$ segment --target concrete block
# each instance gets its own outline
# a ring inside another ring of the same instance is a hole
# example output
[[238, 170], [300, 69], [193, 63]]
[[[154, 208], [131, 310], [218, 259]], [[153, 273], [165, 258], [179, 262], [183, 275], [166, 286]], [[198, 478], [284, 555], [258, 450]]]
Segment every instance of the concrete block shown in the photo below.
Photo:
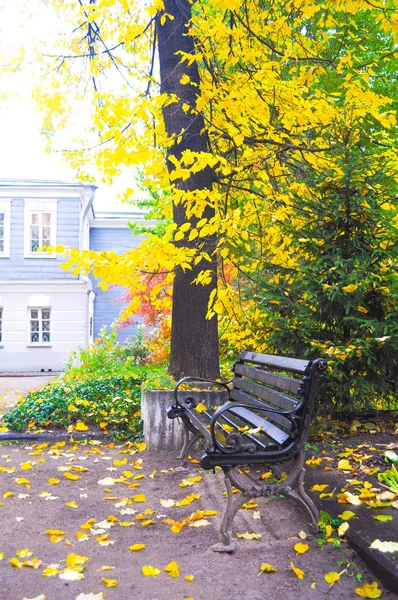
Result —
[[[144, 438], [147, 445], [147, 450], [152, 453], [167, 451], [179, 452], [183, 444], [183, 425], [179, 419], [169, 419], [167, 416], [167, 408], [175, 404], [174, 393], [172, 390], [146, 390], [142, 392], [141, 407], [141, 415], [144, 425]], [[197, 398], [199, 403], [201, 402], [208, 406], [221, 404], [227, 399], [227, 393], [223, 391], [211, 390], [188, 390], [181, 393]]]

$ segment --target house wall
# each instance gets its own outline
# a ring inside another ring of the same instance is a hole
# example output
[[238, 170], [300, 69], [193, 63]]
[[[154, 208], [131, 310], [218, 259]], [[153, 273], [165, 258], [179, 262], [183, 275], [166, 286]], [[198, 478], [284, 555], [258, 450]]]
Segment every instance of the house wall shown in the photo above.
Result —
[[[87, 325], [88, 301], [88, 294], [89, 290], [85, 282], [66, 282], [48, 281], [42, 283], [38, 282], [2, 283], [0, 287], [0, 302], [3, 309], [2, 340], [0, 347], [0, 372], [53, 370], [58, 371], [62, 370], [65, 361], [70, 351], [86, 346], [88, 337]], [[30, 304], [32, 297], [44, 297], [51, 310], [51, 341], [48, 345], [34, 346], [30, 344], [29, 319]]]
[[[46, 257], [24, 258], [24, 198], [13, 198], [11, 204], [10, 258], [0, 258], [0, 281], [17, 281], [38, 279], [43, 280], [77, 280], [71, 271], [65, 271], [60, 268], [63, 259], [61, 254], [54, 258]], [[57, 230], [56, 243], [75, 248], [79, 248], [80, 198], [59, 198], [57, 205]]]
[[[95, 220], [90, 230], [90, 250], [115, 250], [121, 254], [131, 248], [136, 247], [141, 243], [141, 237], [133, 234], [126, 224], [121, 225], [115, 224], [96, 226]], [[109, 332], [112, 322], [119, 318], [121, 311], [127, 303], [118, 301], [126, 290], [121, 286], [117, 286], [113, 288], [103, 291], [98, 284], [99, 280], [90, 275], [90, 279], [96, 296], [94, 302], [94, 339], [99, 336], [100, 330], [103, 325], [106, 325]], [[124, 343], [129, 337], [134, 336], [137, 332], [137, 325], [142, 322], [142, 318], [137, 315], [134, 319], [136, 325], [125, 327], [119, 330], [117, 339], [120, 343]]]

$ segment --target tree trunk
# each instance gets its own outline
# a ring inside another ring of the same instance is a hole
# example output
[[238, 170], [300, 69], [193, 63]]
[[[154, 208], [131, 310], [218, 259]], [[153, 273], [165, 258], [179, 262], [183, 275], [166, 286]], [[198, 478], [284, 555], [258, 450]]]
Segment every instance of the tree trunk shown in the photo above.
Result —
[[[186, 375], [215, 378], [219, 376], [218, 339], [217, 317], [206, 319], [209, 295], [217, 287], [216, 240], [215, 235], [207, 238], [198, 238], [191, 242], [185, 240], [175, 243], [194, 248], [201, 248], [213, 258], [211, 263], [203, 261], [190, 270], [177, 269], [173, 289], [172, 327], [171, 336], [171, 352], [169, 372], [176, 379]], [[191, 3], [187, 0], [165, 0], [165, 13], [174, 17], [173, 21], [167, 17], [163, 25], [159, 22], [162, 15], [158, 16], [157, 26], [159, 57], [162, 93], [175, 94], [181, 101], [164, 107], [163, 112], [167, 134], [171, 137], [181, 135], [180, 140], [169, 149], [167, 159], [169, 173], [176, 167], [168, 158], [173, 155], [179, 159], [184, 151], [204, 152], [208, 150], [203, 115], [184, 111], [182, 107], [184, 103], [194, 108], [199, 90], [200, 79], [196, 61], [189, 65], [186, 61], [182, 64], [179, 51], [190, 54], [195, 52], [193, 37], [185, 35], [191, 15]], [[215, 174], [212, 169], [207, 168], [185, 180], [175, 180], [176, 187], [185, 191], [211, 189]], [[194, 228], [197, 219], [193, 217], [187, 218], [185, 205], [174, 203], [173, 208], [174, 221], [179, 227], [188, 220]], [[204, 269], [213, 271], [210, 285], [197, 285], [193, 282], [199, 272]], [[184, 74], [189, 76], [191, 81], [199, 86], [183, 85], [179, 82]], [[214, 209], [208, 206], [201, 217], [211, 218], [214, 214]]]

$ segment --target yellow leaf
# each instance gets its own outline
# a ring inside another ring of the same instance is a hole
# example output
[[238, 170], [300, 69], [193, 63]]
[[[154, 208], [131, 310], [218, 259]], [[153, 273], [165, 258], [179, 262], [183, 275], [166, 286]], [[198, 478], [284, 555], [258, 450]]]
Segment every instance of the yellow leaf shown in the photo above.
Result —
[[363, 598], [379, 598], [382, 594], [382, 592], [378, 587], [377, 581], [372, 583], [366, 583], [360, 588], [356, 588], [355, 591], [357, 595]]
[[261, 539], [262, 535], [263, 534], [250, 533], [246, 532], [242, 534], [240, 533], [236, 533], [236, 535], [239, 539], [243, 539], [250, 540], [257, 539], [255, 540]]
[[304, 571], [303, 571], [297, 567], [294, 566], [293, 562], [290, 563], [291, 568], [295, 574], [298, 579], [303, 579], [305, 574]]
[[198, 413], [202, 413], [202, 412], [207, 410], [207, 409], [206, 405], [201, 402], [199, 402], [195, 409]]
[[184, 580], [191, 582], [194, 581], [194, 576], [192, 575], [186, 575], [185, 577], [184, 575]]
[[315, 485], [310, 488], [310, 491], [317, 491], [322, 492], [327, 488], [329, 487], [329, 484], [323, 484], [321, 485]]
[[341, 459], [338, 463], [338, 469], [341, 470], [348, 471], [352, 471], [353, 469], [353, 468], [347, 459]]
[[79, 420], [74, 427], [75, 430], [78, 431], [87, 431], [89, 428], [85, 423], [80, 420]]
[[374, 519], [382, 522], [391, 521], [393, 517], [390, 515], [375, 515], [377, 516], [373, 516], [373, 520]]
[[60, 572], [59, 577], [68, 581], [76, 581], [80, 580], [84, 578], [84, 575], [81, 573], [71, 569], [65, 569], [61, 574]]
[[32, 469], [32, 463], [30, 462], [25, 462], [20, 464], [22, 465], [20, 466], [21, 470], [27, 470]]
[[134, 502], [139, 503], [144, 503], [146, 502], [146, 498], [144, 494], [139, 494], [137, 495], [136, 495], [131, 498]]
[[60, 483], [60, 480], [56, 478], [50, 478], [48, 481], [49, 484], [52, 485], [56, 485]]
[[339, 503], [348, 504], [346, 503], [351, 504], [357, 506], [361, 504], [362, 503], [358, 496], [357, 496], [347, 491], [341, 494], [338, 500]]
[[66, 567], [72, 569], [73, 569], [78, 565], [82, 565], [86, 562], [88, 561], [88, 557], [83, 556], [81, 555], [77, 555], [73, 553], [71, 553], [67, 555], [66, 560]]
[[383, 542], [378, 539], [376, 539], [371, 543], [370, 548], [374, 549], [378, 549], [379, 551], [384, 553], [386, 552], [395, 553], [393, 552], [398, 552], [398, 542], [393, 542], [383, 541]]
[[154, 567], [149, 565], [146, 565], [142, 567], [142, 572], [144, 576], [158, 576], [160, 573], [160, 569]]
[[68, 507], [77, 509], [78, 508], [78, 504], [74, 501], [70, 501], [72, 502], [65, 502], [65, 505]]
[[22, 568], [23, 564], [23, 563], [16, 558], [13, 558], [9, 559], [9, 561], [12, 565], [13, 566], [17, 568]]
[[295, 550], [297, 554], [302, 554], [306, 553], [309, 549], [309, 545], [308, 544], [304, 544], [301, 542], [299, 542], [294, 545], [294, 550]]
[[132, 551], [138, 551], [144, 549], [146, 546], [146, 544], [141, 544], [137, 543], [129, 547], [129, 550]]
[[189, 527], [199, 527], [206, 526], [212, 524], [206, 519], [198, 519], [200, 520], [196, 520], [196, 521], [189, 524]]
[[338, 527], [337, 532], [339, 537], [340, 537], [344, 536], [349, 527], [349, 524], [346, 522], [344, 522]]
[[52, 535], [64, 535], [67, 533], [61, 530], [51, 529], [47, 529], [45, 532], [46, 534], [51, 536]]
[[156, 468], [149, 476], [150, 479], [154, 479], [155, 476], [157, 472]]
[[171, 561], [165, 568], [164, 566], [164, 571], [168, 573], [171, 577], [176, 578], [178, 578], [180, 574], [179, 572], [179, 568], [178, 564], [174, 561]]
[[345, 521], [347, 521], [352, 518], [356, 516], [355, 512], [349, 511], [348, 510], [338, 515], [339, 518]]
[[64, 477], [68, 479], [68, 480], [75, 481], [80, 479], [81, 477], [82, 476], [71, 473], [68, 471], [64, 473]]
[[24, 478], [18, 478], [14, 481], [19, 485], [26, 485], [26, 486], [29, 490], [30, 486], [30, 481], [28, 479]]
[[340, 580], [340, 574], [336, 572], [330, 572], [326, 574], [325, 574], [324, 578], [325, 580], [328, 584], [332, 585], [338, 581]]
[[60, 572], [58, 568], [60, 566], [57, 564], [52, 564], [47, 567], [47, 568], [43, 570], [42, 575], [48, 577], [54, 576], [59, 574]]
[[117, 587], [118, 583], [117, 580], [113, 579], [100, 578], [102, 579], [102, 581], [107, 588], [116, 587]]
[[262, 572], [270, 573], [277, 572], [277, 569], [269, 564], [268, 563], [264, 563], [260, 565], [260, 570], [259, 574], [264, 573]]
[[358, 287], [358, 285], [354, 284], [350, 284], [346, 286], [345, 286], [342, 288], [345, 292], [350, 293], [351, 293], [355, 292]]
[[159, 502], [162, 506], [168, 508], [173, 507], [176, 503], [174, 500], [170, 499], [164, 500], [160, 499]]
[[142, 527], [144, 527], [149, 526], [152, 522], [153, 524], [154, 519], [151, 519], [143, 521], [140, 523]]

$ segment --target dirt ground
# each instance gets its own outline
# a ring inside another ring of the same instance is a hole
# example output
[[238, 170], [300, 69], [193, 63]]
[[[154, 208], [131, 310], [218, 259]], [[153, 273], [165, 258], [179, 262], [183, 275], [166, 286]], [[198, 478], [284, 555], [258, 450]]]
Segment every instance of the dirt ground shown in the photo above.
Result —
[[[231, 555], [214, 553], [210, 546], [217, 541], [218, 523], [225, 503], [222, 473], [200, 472], [195, 464], [186, 470], [181, 468], [174, 455], [154, 456], [134, 446], [93, 443], [60, 445], [51, 443], [0, 446], [0, 559], [0, 600], [38, 599], [43, 600], [97, 600], [106, 596], [106, 600], [239, 600], [244, 597], [253, 600], [286, 600], [330, 598], [345, 600], [358, 597], [354, 589], [377, 580], [353, 551], [343, 543], [340, 549], [328, 543], [320, 549], [316, 537], [310, 537], [306, 517], [287, 499], [259, 500], [257, 507], [240, 511], [234, 521], [234, 532], [260, 534], [259, 539], [239, 539], [236, 551]], [[218, 511], [214, 516], [198, 513], [176, 533], [170, 531], [173, 521], [179, 523], [196, 511]], [[324, 579], [325, 574], [332, 571], [340, 573], [340, 581], [331, 586]], [[178, 564], [179, 576], [174, 577], [164, 570], [173, 560]], [[306, 554], [295, 554], [294, 545], [300, 541], [310, 546]], [[81, 557], [83, 579], [73, 580], [64, 577], [77, 577], [76, 556]], [[155, 567], [159, 574], [145, 576], [142, 570], [144, 566]], [[265, 562], [276, 568], [276, 573], [261, 572], [260, 568]], [[397, 598], [379, 584], [384, 599]], [[290, 563], [304, 572], [303, 579], [298, 579]], [[186, 499], [182, 506], [170, 506], [170, 500], [180, 501]], [[142, 550], [130, 549], [134, 544], [146, 544]], [[298, 535], [303, 531], [309, 536], [304, 541]], [[185, 481], [200, 476], [200, 481]]]

